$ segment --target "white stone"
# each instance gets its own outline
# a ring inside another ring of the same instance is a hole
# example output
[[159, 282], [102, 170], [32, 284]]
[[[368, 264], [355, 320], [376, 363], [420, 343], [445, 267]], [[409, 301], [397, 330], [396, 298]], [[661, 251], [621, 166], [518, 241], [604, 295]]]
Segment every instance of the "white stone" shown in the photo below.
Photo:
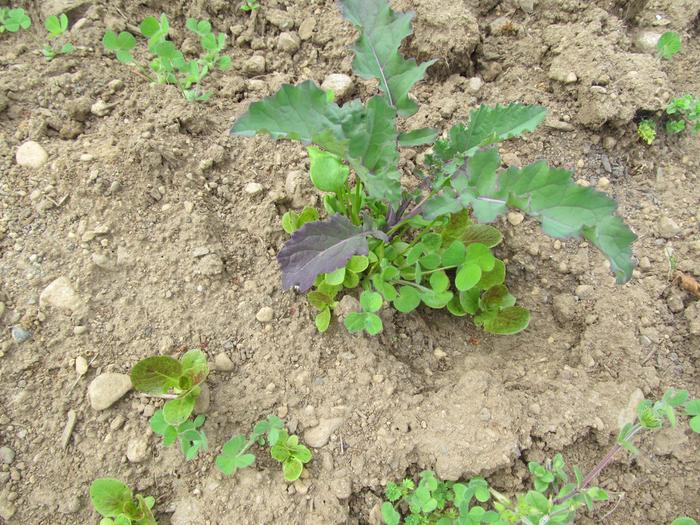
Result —
[[518, 212], [509, 212], [507, 215], [507, 219], [510, 224], [514, 226], [516, 226], [522, 223], [524, 219], [524, 215]]
[[225, 353], [221, 352], [215, 356], [214, 364], [216, 370], [220, 371], [229, 372], [233, 370], [235, 366], [232, 360]]
[[250, 195], [256, 195], [260, 194], [263, 190], [264, 189], [262, 185], [256, 182], [250, 182], [245, 185], [244, 189], [245, 193], [249, 194]]
[[148, 446], [147, 438], [140, 436], [129, 440], [126, 453], [127, 459], [132, 463], [138, 463], [142, 462], [147, 458]]
[[648, 31], [642, 31], [637, 34], [634, 40], [635, 45], [640, 51], [656, 53], [656, 46], [662, 34], [654, 32]]
[[85, 357], [82, 356], [78, 356], [75, 361], [75, 365], [76, 373], [80, 376], [82, 376], [86, 374], [88, 370], [88, 363]]
[[473, 94], [476, 94], [481, 88], [483, 84], [483, 80], [479, 77], [473, 77], [468, 79], [467, 86], [469, 92]]
[[354, 86], [352, 78], [344, 74], [329, 74], [324, 80], [321, 87], [325, 90], [331, 90], [335, 95], [337, 99], [342, 99], [351, 92]]
[[45, 164], [48, 160], [48, 155], [45, 149], [38, 143], [34, 141], [28, 141], [19, 146], [16, 152], [16, 161], [18, 165], [33, 168], [38, 168]]
[[267, 306], [263, 307], [257, 312], [256, 317], [257, 320], [262, 323], [268, 323], [272, 321], [274, 316], [274, 310], [270, 307]]
[[343, 424], [344, 420], [343, 418], [331, 418], [329, 419], [321, 419], [318, 425], [305, 431], [304, 436], [304, 443], [314, 448], [320, 448], [327, 444], [332, 434]]
[[40, 294], [40, 306], [48, 305], [57, 308], [74, 312], [80, 311], [86, 306], [81, 298], [74, 290], [69, 279], [65, 276], [61, 276], [49, 284]]
[[103, 373], [96, 377], [90, 384], [88, 388], [88, 397], [92, 408], [98, 411], [107, 409], [132, 389], [131, 379], [128, 375], [117, 373]]

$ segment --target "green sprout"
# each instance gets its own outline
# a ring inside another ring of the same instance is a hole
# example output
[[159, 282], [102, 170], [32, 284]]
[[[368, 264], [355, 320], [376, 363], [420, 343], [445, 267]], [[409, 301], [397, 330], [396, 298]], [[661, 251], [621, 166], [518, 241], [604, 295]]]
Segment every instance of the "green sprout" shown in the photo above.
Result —
[[666, 109], [666, 114], [673, 117], [666, 122], [666, 131], [670, 134], [676, 134], [681, 132], [686, 129], [690, 129], [691, 135], [700, 132], [700, 100], [690, 94], [685, 95], [672, 99]]
[[679, 36], [676, 32], [668, 31], [661, 35], [657, 43], [657, 51], [662, 58], [669, 60], [681, 50], [681, 41]]
[[[620, 432], [615, 446], [585, 476], [577, 466], [568, 467], [562, 455], [558, 454], [543, 464], [531, 461], [528, 466], [534, 489], [510, 499], [497, 491], [482, 478], [473, 478], [467, 482], [440, 481], [432, 471], [422, 471], [417, 485], [409, 478], [400, 484], [388, 483], [385, 492], [386, 499], [381, 508], [382, 520], [388, 525], [397, 525], [402, 521], [407, 525], [476, 525], [484, 523], [502, 525], [518, 523], [524, 525], [569, 524], [574, 522], [578, 510], [585, 507], [592, 510], [596, 502], [608, 500], [608, 492], [591, 484], [613, 460], [617, 453], [624, 449], [633, 454], [638, 452], [633, 439], [641, 432], [659, 430], [667, 422], [672, 427], [676, 426], [679, 414], [688, 417], [691, 430], [700, 434], [700, 400], [688, 400], [688, 391], [669, 389], [659, 401], [642, 400], [637, 407], [635, 421], [624, 426]], [[684, 517], [674, 520], [673, 525], [697, 525], [691, 518]]]
[[199, 37], [203, 53], [197, 60], [188, 60], [172, 41], [168, 40], [170, 26], [167, 18], [163, 13], [160, 18], [148, 17], [141, 22], [139, 29], [142, 35], [148, 39], [148, 50], [153, 56], [149, 63], [148, 68], [136, 63], [132, 51], [136, 45], [136, 40], [131, 33], [124, 31], [118, 34], [111, 31], [106, 32], [103, 38], [103, 45], [106, 50], [114, 52], [118, 61], [122, 63], [135, 66], [141, 76], [150, 81], [161, 84], [168, 84], [176, 86], [188, 102], [209, 100], [212, 92], [202, 92], [201, 85], [210, 72], [214, 69], [225, 71], [231, 67], [231, 57], [220, 55], [226, 46], [226, 35], [222, 33], [214, 33], [210, 22], [206, 20], [187, 19], [185, 26]]
[[204, 432], [198, 429], [204, 424], [204, 416], [199, 416], [192, 421], [190, 419], [197, 399], [201, 392], [200, 384], [206, 379], [209, 371], [205, 354], [199, 350], [190, 350], [184, 354], [179, 361], [169, 356], [153, 356], [140, 361], [133, 367], [130, 375], [133, 386], [138, 391], [167, 399], [162, 409], [156, 411], [150, 419], [150, 425], [153, 431], [163, 437], [165, 446], [169, 446], [179, 440], [183, 454], [187, 460], [193, 459], [200, 450], [207, 450], [207, 441]]
[[155, 498], [148, 496], [144, 497], [138, 493], [135, 498], [130, 488], [119, 480], [108, 478], [101, 478], [93, 481], [90, 487], [89, 493], [93, 507], [104, 518], [100, 521], [100, 525], [158, 525], [151, 510], [155, 503]]
[[[45, 21], [44, 26], [48, 33], [48, 37], [49, 41], [57, 39], [67, 31], [68, 25], [68, 17], [64, 14], [60, 14], [60, 16], [51, 15]], [[47, 60], [51, 60], [60, 54], [71, 54], [75, 49], [72, 43], [66, 41], [62, 46], [58, 47], [52, 43], [46, 44], [42, 50], [43, 54]]]
[[285, 480], [291, 482], [297, 480], [302, 474], [304, 465], [312, 459], [311, 451], [305, 446], [299, 443], [298, 436], [288, 434], [281, 419], [273, 415], [269, 415], [266, 420], [262, 420], [257, 423], [248, 437], [241, 435], [234, 436], [224, 444], [221, 453], [215, 458], [215, 464], [220, 471], [227, 475], [233, 475], [237, 470], [249, 467], [255, 461], [256, 456], [248, 450], [254, 445], [264, 446], [267, 442], [270, 447], [271, 457], [282, 463], [283, 473]]
[[655, 141], [656, 137], [656, 123], [652, 120], [646, 119], [641, 121], [638, 125], [637, 132], [639, 136], [646, 144], [651, 145]]
[[31, 25], [31, 19], [26, 14], [24, 9], [20, 8], [12, 8], [0, 7], [0, 33], [6, 32], [17, 32], [21, 29], [28, 29]]
[[240, 9], [245, 12], [249, 12], [257, 10], [260, 8], [260, 4], [258, 0], [243, 0], [240, 6]]

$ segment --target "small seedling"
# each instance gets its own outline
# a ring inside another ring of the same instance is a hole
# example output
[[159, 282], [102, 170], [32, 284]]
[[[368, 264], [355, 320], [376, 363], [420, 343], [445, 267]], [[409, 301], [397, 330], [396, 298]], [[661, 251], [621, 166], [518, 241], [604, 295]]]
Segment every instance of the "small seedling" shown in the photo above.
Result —
[[31, 25], [31, 19], [26, 14], [24, 9], [20, 8], [12, 8], [0, 7], [0, 33], [6, 32], [17, 32], [21, 29], [28, 29]]
[[700, 132], [700, 100], [689, 94], [686, 95], [672, 99], [667, 107], [666, 112], [671, 117], [666, 124], [666, 131], [670, 134], [675, 134], [680, 133], [686, 129], [690, 129], [691, 135]]
[[237, 435], [231, 438], [223, 447], [221, 452], [216, 458], [215, 462], [218, 469], [226, 475], [233, 475], [237, 470], [249, 467], [256, 459], [255, 455], [248, 451], [255, 444], [263, 446], [267, 443], [270, 447], [271, 456], [282, 464], [284, 479], [290, 482], [297, 480], [302, 474], [304, 465], [312, 459], [312, 454], [307, 447], [299, 443], [299, 436], [288, 434], [281, 419], [276, 416], [271, 415], [265, 420], [259, 421], [254, 427], [252, 432], [247, 438], [243, 435]]
[[104, 518], [100, 521], [100, 525], [158, 525], [151, 510], [155, 503], [155, 498], [148, 496], [134, 495], [129, 487], [120, 481], [112, 478], [100, 478], [92, 482], [89, 492], [93, 507]]
[[657, 51], [662, 58], [669, 60], [681, 50], [681, 41], [679, 35], [675, 32], [669, 31], [662, 34], [657, 43]]
[[163, 13], [160, 18], [150, 17], [143, 20], [139, 27], [141, 34], [148, 39], [148, 50], [155, 57], [150, 60], [148, 69], [136, 63], [132, 51], [136, 45], [136, 40], [131, 33], [124, 31], [118, 34], [111, 31], [104, 34], [103, 43], [106, 50], [114, 52], [118, 61], [135, 66], [141, 75], [155, 83], [175, 85], [189, 102], [209, 100], [212, 92], [201, 92], [201, 85], [211, 70], [215, 68], [224, 71], [231, 67], [231, 57], [220, 55], [226, 46], [226, 35], [222, 33], [214, 33], [210, 22], [206, 20], [187, 19], [186, 27], [200, 38], [203, 53], [197, 60], [188, 60], [172, 41], [167, 39], [171, 27], [167, 18]]
[[261, 7], [260, 6], [259, 0], [243, 0], [243, 1], [240, 6], [240, 9], [245, 12], [249, 12], [257, 10]]
[[[52, 15], [47, 18], [44, 23], [45, 27], [48, 32], [48, 37], [49, 41], [55, 40], [65, 33], [68, 27], [68, 19], [65, 14], [61, 14], [58, 16]], [[42, 52], [47, 60], [51, 60], [60, 54], [69, 54], [74, 51], [74, 47], [72, 43], [66, 41], [62, 46], [58, 47], [51, 43], [46, 44], [42, 50]]]
[[637, 131], [639, 136], [646, 144], [651, 145], [656, 138], [656, 124], [653, 120], [645, 119], [639, 123]]
[[[386, 499], [381, 508], [382, 518], [387, 525], [399, 525], [403, 513], [405, 525], [431, 524], [446, 525], [477, 525], [483, 523], [498, 525], [521, 523], [526, 525], [563, 524], [573, 523], [578, 510], [585, 507], [592, 511], [594, 503], [608, 500], [608, 492], [591, 484], [622, 449], [638, 454], [632, 439], [641, 431], [661, 429], [666, 421], [673, 427], [677, 424], [678, 411], [690, 418], [689, 425], [694, 432], [700, 433], [700, 400], [688, 400], [688, 392], [669, 389], [658, 403], [643, 399], [637, 407], [637, 421], [625, 425], [620, 432], [616, 444], [596, 466], [584, 476], [578, 467], [574, 466], [569, 470], [561, 454], [542, 464], [533, 461], [528, 464], [533, 490], [517, 495], [513, 501], [489, 486], [486, 480], [476, 477], [463, 484], [439, 480], [432, 471], [422, 471], [417, 487], [412, 479], [406, 479], [400, 484], [388, 482], [385, 492]], [[691, 518], [678, 518], [672, 525], [693, 525]]]
[[[318, 310], [315, 323], [320, 332], [327, 329], [341, 294], [357, 287], [364, 311], [346, 316], [345, 325], [349, 330], [377, 333], [383, 329], [376, 309], [386, 304], [405, 314], [422, 305], [435, 309], [446, 309], [455, 316], [472, 316], [475, 323], [491, 334], [512, 334], [527, 328], [531, 314], [505, 288], [505, 265], [491, 251], [504, 238], [496, 228], [486, 225], [515, 207], [540, 220], [545, 233], [557, 238], [583, 237], [607, 256], [619, 284], [630, 280], [633, 268], [631, 245], [636, 236], [615, 213], [616, 203], [605, 194], [574, 184], [569, 171], [550, 167], [543, 160], [521, 168], [500, 169], [501, 159], [494, 144], [533, 131], [545, 118], [546, 108], [515, 103], [505, 106], [481, 107], [472, 111], [468, 125], [455, 125], [441, 141], [437, 130], [425, 128], [399, 133], [396, 119], [416, 114], [418, 106], [408, 93], [434, 61], [419, 64], [400, 55], [402, 40], [411, 34], [411, 14], [394, 12], [386, 0], [340, 0], [343, 15], [359, 29], [352, 69], [363, 79], [377, 79], [382, 94], [371, 97], [365, 104], [356, 99], [341, 106], [334, 102], [334, 95], [307, 81], [297, 86], [285, 85], [274, 95], [254, 103], [233, 125], [232, 134], [246, 137], [266, 133], [275, 139], [298, 140], [308, 145], [311, 182], [323, 194], [324, 220], [306, 209], [299, 215], [291, 211], [283, 216], [282, 227], [292, 235], [278, 254], [284, 288], [307, 293], [310, 304]], [[402, 186], [399, 147], [413, 147], [432, 144], [423, 168], [414, 172], [418, 185]]]
[[188, 460], [193, 459], [200, 450], [207, 450], [207, 441], [204, 432], [199, 429], [205, 421], [202, 415], [191, 421], [190, 420], [196, 401], [201, 392], [200, 384], [205, 380], [209, 372], [206, 356], [199, 350], [192, 350], [185, 353], [179, 361], [169, 356], [153, 356], [140, 361], [133, 367], [130, 375], [133, 386], [138, 391], [168, 399], [162, 409], [156, 411], [149, 421], [152, 430], [163, 437], [165, 446], [170, 446], [176, 441], [180, 442], [182, 452]]

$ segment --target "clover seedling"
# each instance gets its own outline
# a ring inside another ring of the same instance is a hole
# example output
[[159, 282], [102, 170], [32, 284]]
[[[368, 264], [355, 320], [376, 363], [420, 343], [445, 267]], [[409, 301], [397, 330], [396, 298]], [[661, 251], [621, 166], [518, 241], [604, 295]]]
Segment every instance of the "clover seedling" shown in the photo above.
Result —
[[0, 33], [6, 32], [17, 32], [21, 29], [28, 29], [31, 25], [31, 19], [26, 14], [24, 9], [20, 8], [10, 8], [2, 7], [0, 10]]
[[[363, 79], [378, 79], [380, 92], [365, 102], [354, 100], [338, 106], [332, 93], [325, 92], [310, 81], [284, 86], [274, 95], [254, 103], [232, 126], [232, 135], [249, 136], [264, 133], [275, 139], [298, 140], [308, 145], [311, 181], [323, 195], [324, 221], [309, 211], [285, 213], [282, 226], [291, 236], [278, 254], [284, 288], [307, 292], [309, 301], [318, 311], [316, 325], [320, 332], [327, 329], [340, 296], [349, 289], [358, 288], [364, 311], [347, 316], [345, 323], [349, 330], [376, 333], [383, 329], [374, 308], [385, 303], [406, 314], [420, 306], [446, 310], [456, 316], [471, 315], [476, 323], [490, 333], [509, 334], [525, 329], [531, 314], [519, 305], [505, 287], [505, 265], [493, 255], [492, 248], [501, 242], [502, 234], [488, 224], [515, 207], [540, 220], [545, 233], [557, 238], [584, 238], [608, 257], [619, 284], [630, 280], [633, 268], [631, 245], [636, 236], [615, 213], [616, 203], [603, 193], [573, 183], [570, 172], [539, 161], [522, 168], [500, 169], [501, 159], [494, 144], [532, 131], [545, 119], [545, 107], [517, 104], [473, 109], [468, 125], [453, 126], [443, 139], [435, 141], [440, 132], [427, 128], [398, 133], [397, 118], [413, 116], [419, 108], [408, 92], [434, 61], [419, 64], [400, 55], [402, 40], [411, 34], [411, 14], [395, 13], [386, 0], [340, 0], [343, 15], [360, 31], [354, 47], [353, 71]], [[433, 144], [424, 166], [413, 173], [419, 184], [402, 187], [399, 148]]]
[[298, 436], [288, 434], [281, 419], [276, 416], [271, 415], [265, 420], [259, 421], [254, 427], [247, 439], [244, 435], [233, 436], [223, 447], [221, 452], [216, 458], [215, 462], [218, 469], [226, 475], [233, 475], [237, 470], [249, 467], [255, 461], [256, 456], [247, 450], [256, 444], [261, 446], [269, 443], [271, 456], [282, 464], [285, 481], [294, 481], [298, 479], [303, 471], [303, 465], [309, 462], [312, 458], [310, 450], [299, 442]]
[[209, 371], [206, 356], [199, 350], [190, 350], [184, 354], [179, 361], [169, 356], [153, 356], [140, 361], [133, 367], [130, 375], [133, 386], [138, 391], [168, 399], [162, 409], [156, 411], [150, 420], [150, 425], [154, 432], [164, 437], [164, 445], [169, 446], [179, 439], [182, 452], [188, 460], [194, 458], [198, 451], [207, 449], [207, 440], [203, 431], [198, 430], [205, 421], [201, 415], [193, 421], [189, 421], [197, 399], [201, 392], [200, 384], [206, 379]]
[[[48, 37], [50, 41], [58, 38], [66, 32], [68, 27], [68, 17], [64, 14], [60, 14], [60, 16], [51, 15], [45, 21], [44, 25], [49, 34]], [[43, 47], [42, 52], [47, 60], [51, 60], [60, 54], [69, 54], [74, 51], [74, 47], [72, 43], [68, 42], [59, 47], [54, 46], [51, 42]]]
[[155, 503], [154, 497], [144, 496], [137, 494], [135, 498], [130, 488], [119, 480], [108, 478], [100, 478], [92, 482], [89, 492], [93, 507], [104, 518], [100, 521], [100, 525], [158, 525], [151, 510]]
[[[407, 525], [426, 524], [451, 525], [477, 525], [483, 523], [498, 525], [521, 523], [526, 525], [569, 524], [574, 522], [578, 510], [584, 507], [592, 510], [595, 502], [606, 501], [609, 497], [605, 490], [590, 484], [612, 461], [617, 453], [623, 448], [634, 454], [638, 452], [633, 443], [634, 435], [643, 430], [658, 430], [666, 420], [675, 427], [679, 410], [690, 418], [689, 425], [694, 432], [700, 432], [700, 400], [688, 400], [688, 392], [669, 389], [657, 403], [645, 399], [638, 404], [636, 422], [625, 425], [619, 434], [617, 443], [599, 463], [584, 476], [578, 467], [574, 466], [569, 470], [561, 453], [543, 464], [536, 462], [528, 463], [533, 489], [511, 500], [494, 489], [482, 478], [473, 478], [465, 483], [438, 480], [432, 471], [421, 472], [418, 485], [408, 478], [399, 485], [391, 482], [387, 484], [385, 492], [386, 499], [381, 508], [382, 520], [388, 525], [398, 525], [402, 520], [401, 507], [408, 510], [403, 522]], [[672, 525], [693, 525], [693, 520], [683, 517], [674, 521]]]
[[700, 133], [700, 100], [689, 94], [686, 95], [672, 99], [666, 110], [666, 114], [673, 117], [666, 122], [666, 131], [671, 134], [679, 133], [688, 128], [692, 134]]
[[657, 43], [657, 51], [662, 58], [669, 60], [681, 50], [681, 41], [679, 35], [675, 32], [669, 31], [662, 34]]
[[114, 52], [118, 61], [136, 66], [140, 74], [152, 82], [175, 85], [181, 92], [184, 98], [191, 102], [209, 100], [211, 92], [202, 92], [200, 86], [211, 70], [215, 68], [224, 71], [231, 67], [231, 58], [220, 54], [226, 46], [226, 35], [222, 33], [217, 34], [212, 31], [211, 23], [206, 20], [187, 19], [186, 27], [199, 36], [204, 53], [197, 60], [188, 60], [172, 41], [167, 39], [170, 29], [169, 21], [163, 13], [160, 18], [148, 17], [142, 21], [139, 27], [141, 34], [148, 39], [148, 50], [155, 57], [150, 60], [148, 70], [135, 62], [132, 50], [136, 45], [136, 40], [131, 33], [124, 31], [119, 34], [109, 31], [103, 36], [103, 45], [106, 50]]

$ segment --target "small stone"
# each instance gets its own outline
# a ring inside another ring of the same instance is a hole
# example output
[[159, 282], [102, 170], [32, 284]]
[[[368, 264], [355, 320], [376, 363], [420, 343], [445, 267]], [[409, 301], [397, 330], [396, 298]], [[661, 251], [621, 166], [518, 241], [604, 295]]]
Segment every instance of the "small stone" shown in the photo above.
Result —
[[308, 481], [301, 479], [299, 479], [294, 482], [293, 486], [295, 487], [295, 492], [299, 494], [300, 495], [305, 495], [309, 492], [310, 485]]
[[82, 154], [80, 157], [80, 161], [87, 162], [94, 160], [94, 156], [91, 154], [89, 154], [85, 153], [87, 154]]
[[83, 309], [85, 305], [80, 297], [73, 288], [69, 279], [65, 276], [61, 276], [53, 281], [41, 292], [39, 300], [40, 306], [49, 305], [56, 308], [76, 312]]
[[18, 165], [31, 168], [38, 168], [45, 164], [48, 160], [48, 154], [44, 148], [38, 143], [34, 141], [28, 141], [19, 146], [16, 152], [16, 161]]
[[685, 307], [682, 299], [677, 293], [672, 293], [667, 299], [667, 304], [671, 312], [675, 313], [679, 313], [683, 311]]
[[219, 371], [228, 372], [233, 371], [235, 367], [233, 361], [229, 358], [227, 354], [223, 352], [216, 354], [214, 362], [215, 369]]
[[437, 347], [433, 352], [434, 356], [438, 359], [442, 359], [447, 357], [447, 353], [443, 350], [441, 348]]
[[551, 80], [554, 80], [566, 84], [571, 84], [577, 82], [578, 78], [575, 72], [562, 69], [562, 65], [558, 63], [554, 63], [550, 69], [548, 76]]
[[531, 13], [535, 10], [534, 9], [535, 0], [516, 0], [517, 5], [524, 11], [527, 13]]
[[74, 327], [73, 331], [74, 335], [79, 336], [84, 334], [87, 333], [87, 327], [83, 325], [79, 325]]
[[304, 41], [309, 40], [313, 35], [314, 31], [316, 27], [316, 19], [312, 17], [308, 17], [302, 21], [299, 27], [298, 34], [301, 40]]
[[207, 523], [211, 523], [209, 520], [205, 519], [206, 513], [201, 502], [193, 496], [187, 496], [182, 499], [176, 500], [173, 506], [175, 510], [170, 519], [171, 525], [204, 525]]
[[116, 269], [116, 265], [112, 259], [108, 256], [104, 254], [98, 253], [92, 253], [91, 258], [92, 262], [98, 267], [105, 270], [109, 271], [113, 271]]
[[8, 447], [4, 446], [5, 447], [0, 447], [0, 459], [4, 465], [11, 465], [15, 458], [15, 454], [14, 450]]
[[263, 307], [257, 312], [256, 317], [257, 320], [262, 323], [268, 323], [272, 321], [274, 316], [274, 310], [270, 307], [267, 306]]
[[479, 92], [483, 84], [483, 80], [479, 77], [470, 77], [467, 82], [467, 88], [470, 93], [475, 94]]
[[111, 112], [113, 105], [107, 103], [100, 99], [91, 106], [90, 110], [94, 115], [102, 117], [107, 115]]
[[652, 267], [650, 260], [648, 257], [645, 256], [640, 259], [639, 264], [639, 268], [644, 271], [649, 271]]
[[245, 193], [249, 194], [250, 195], [256, 195], [260, 194], [263, 190], [263, 186], [260, 184], [256, 182], [250, 182], [245, 185], [244, 189]]
[[11, 332], [13, 340], [17, 343], [20, 344], [26, 341], [30, 338], [32, 334], [28, 331], [24, 329], [21, 325], [16, 325], [12, 327]]
[[278, 9], [267, 9], [265, 12], [265, 17], [268, 22], [281, 30], [286, 30], [292, 28], [294, 25], [294, 21], [288, 12]]
[[337, 99], [342, 99], [351, 92], [354, 86], [352, 78], [344, 74], [328, 74], [325, 78], [321, 86], [325, 90], [331, 90], [335, 95]]
[[320, 419], [318, 425], [305, 431], [304, 436], [304, 443], [314, 448], [320, 448], [327, 444], [332, 434], [343, 424], [344, 420], [343, 418], [333, 418], [329, 419]]
[[88, 362], [84, 356], [78, 356], [75, 361], [75, 366], [76, 372], [80, 377], [86, 374], [88, 370]]
[[660, 236], [666, 239], [670, 239], [676, 236], [681, 232], [681, 228], [671, 218], [664, 216], [659, 220], [658, 227], [658, 232]]
[[514, 226], [516, 226], [522, 223], [524, 219], [524, 215], [518, 212], [509, 212], [507, 215], [507, 219], [510, 224]]
[[117, 373], [103, 373], [93, 379], [88, 388], [88, 396], [92, 409], [99, 411], [104, 410], [108, 408], [130, 391], [132, 387], [131, 381], [128, 375]]
[[89, 98], [85, 97], [80, 97], [80, 98], [67, 101], [64, 106], [71, 119], [80, 122], [85, 122], [89, 118], [91, 111], [91, 106]]
[[205, 246], [201, 246], [199, 247], [195, 247], [192, 251], [192, 255], [195, 259], [196, 258], [202, 257], [209, 254], [210, 252], [209, 248]]
[[488, 408], [484, 407], [480, 412], [480, 419], [485, 422], [489, 421], [491, 418], [491, 414]]
[[110, 429], [113, 431], [119, 430], [124, 424], [125, 422], [125, 418], [122, 414], [118, 414], [110, 423]]
[[617, 139], [611, 136], [607, 136], [603, 139], [602, 144], [604, 149], [608, 151], [610, 151], [614, 148], [617, 143]]
[[216, 254], [210, 254], [199, 259], [195, 269], [195, 273], [198, 274], [210, 276], [218, 275], [222, 273], [224, 269], [224, 264], [222, 259]]
[[5, 522], [9, 523], [9, 520], [15, 515], [16, 511], [16, 507], [9, 499], [9, 497], [5, 491], [0, 492], [0, 516]]
[[580, 299], [584, 299], [588, 298], [592, 296], [594, 290], [593, 286], [587, 285], [579, 285], [575, 290], [576, 296]]
[[266, 68], [266, 61], [264, 56], [260, 55], [254, 55], [246, 61], [243, 65], [243, 70], [247, 76], [252, 77], [265, 74]]
[[61, 447], [65, 449], [68, 445], [74, 429], [75, 425], [77, 421], [77, 413], [72, 409], [68, 411], [66, 424], [62, 433], [61, 438]]
[[598, 181], [596, 185], [597, 188], [603, 190], [609, 187], [610, 183], [609, 179], [605, 177], [601, 177]]
[[657, 45], [660, 38], [661, 38], [661, 34], [659, 33], [648, 31], [640, 31], [636, 36], [634, 40], [634, 44], [640, 51], [647, 52], [656, 53], [657, 49]]
[[77, 496], [73, 495], [65, 498], [60, 501], [59, 506], [59, 511], [63, 514], [74, 514], [78, 512], [82, 509], [82, 505], [80, 500]]
[[130, 439], [127, 446], [126, 456], [130, 463], [138, 463], [142, 462], [146, 459], [148, 450], [148, 441], [146, 437], [141, 436]]
[[576, 300], [572, 295], [566, 294], [561, 294], [554, 297], [552, 307], [554, 316], [560, 324], [565, 324], [575, 318], [577, 310], [576, 309]]
[[289, 54], [292, 54], [299, 50], [301, 41], [298, 35], [294, 32], [282, 32], [279, 36], [277, 42], [277, 48]]
[[147, 405], [144, 407], [143, 414], [142, 414], [145, 418], [149, 418], [153, 416], [155, 412], [155, 407], [152, 405]]

